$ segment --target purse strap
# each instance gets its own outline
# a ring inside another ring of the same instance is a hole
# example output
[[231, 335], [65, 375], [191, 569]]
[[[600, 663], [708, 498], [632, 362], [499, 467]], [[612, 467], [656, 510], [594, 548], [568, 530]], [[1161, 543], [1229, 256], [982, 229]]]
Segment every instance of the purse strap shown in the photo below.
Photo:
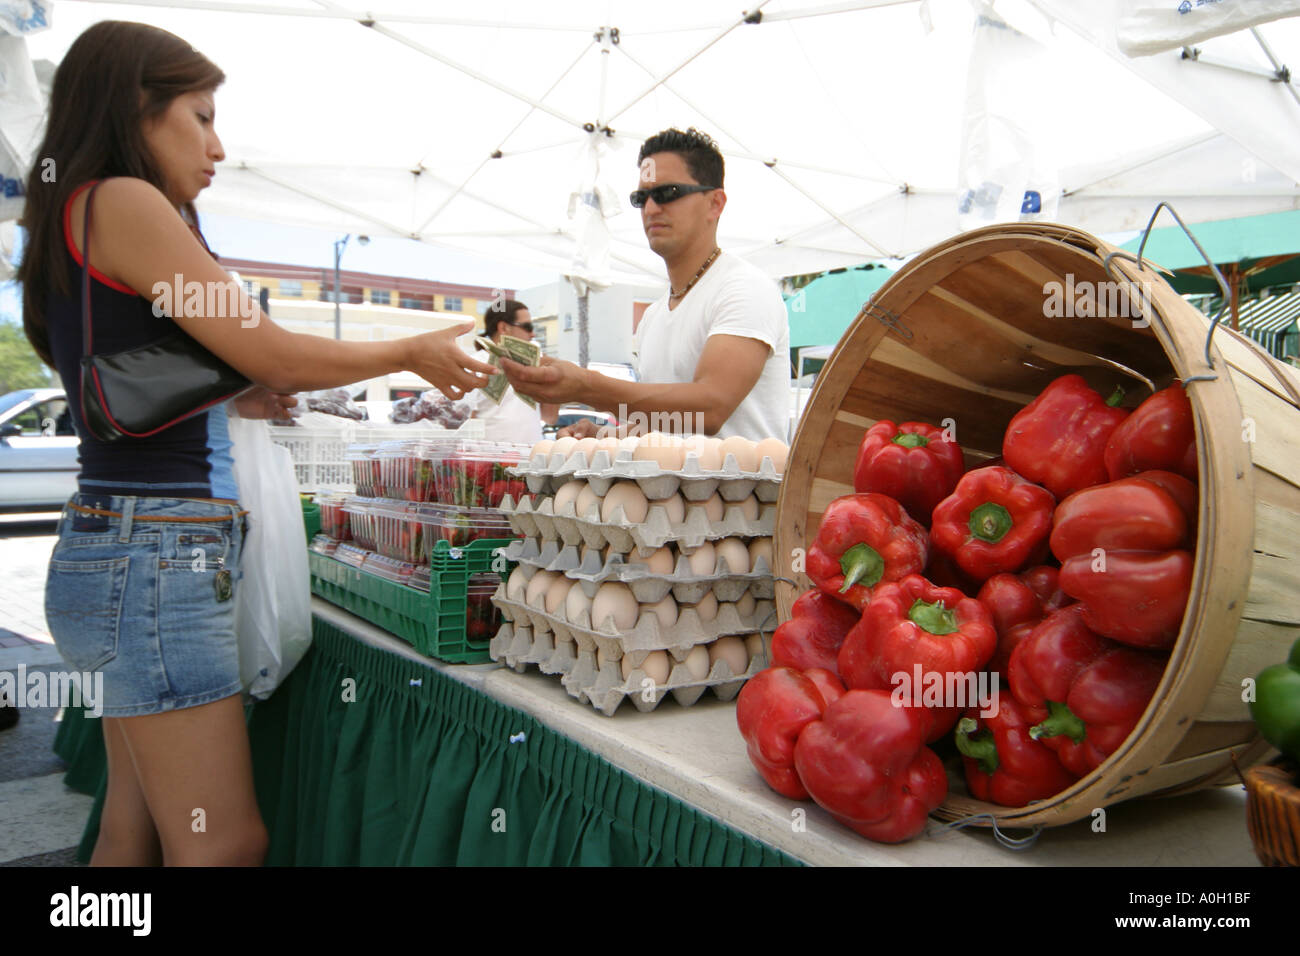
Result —
[[89, 258], [92, 202], [94, 194], [100, 183], [96, 181], [91, 187], [87, 196], [84, 214], [82, 258], [82, 312], [83, 356], [93, 356], [92, 344], [91, 294]]

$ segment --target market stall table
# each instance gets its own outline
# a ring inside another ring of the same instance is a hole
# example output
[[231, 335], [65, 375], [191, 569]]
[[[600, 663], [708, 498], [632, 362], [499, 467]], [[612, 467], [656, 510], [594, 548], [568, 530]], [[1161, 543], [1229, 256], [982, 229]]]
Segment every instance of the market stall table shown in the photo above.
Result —
[[[409, 645], [320, 599], [313, 599], [316, 647], [274, 697], [251, 708], [250, 725], [260, 802], [272, 836], [268, 864], [631, 864], [994, 865], [1250, 866], [1256, 863], [1244, 820], [1245, 793], [1239, 786], [1110, 806], [1102, 817], [1044, 830], [1029, 850], [1003, 847], [987, 828], [950, 829], [932, 820], [924, 837], [899, 846], [876, 845], [849, 832], [812, 803], [790, 801], [770, 791], [751, 767], [735, 723], [734, 705], [706, 698], [688, 708], [669, 703], [646, 715], [626, 706], [610, 719], [569, 697], [555, 677], [486, 665], [449, 665], [420, 656]], [[70, 765], [68, 784], [92, 791], [102, 783], [102, 744], [96, 753], [97, 726], [74, 715], [62, 727], [56, 747]], [[97, 825], [98, 803], [81, 850], [88, 857]]]

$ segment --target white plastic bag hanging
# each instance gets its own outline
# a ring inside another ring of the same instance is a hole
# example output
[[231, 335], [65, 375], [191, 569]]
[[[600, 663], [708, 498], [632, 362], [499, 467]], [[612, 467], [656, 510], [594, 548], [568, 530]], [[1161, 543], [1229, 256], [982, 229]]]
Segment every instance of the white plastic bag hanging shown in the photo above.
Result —
[[1274, 20], [1300, 15], [1300, 0], [1158, 0], [1121, 0], [1117, 5], [1116, 40], [1118, 48], [1128, 56], [1145, 56], [1201, 42], [1214, 37], [1246, 29]]
[[976, 3], [977, 18], [968, 71], [958, 181], [958, 219], [962, 232], [992, 223], [1055, 220], [1060, 196], [1059, 172], [1055, 154], [1057, 108], [1051, 97], [1051, 86], [1040, 81], [1054, 69], [1046, 47], [1007, 24], [988, 5]]
[[271, 442], [265, 421], [244, 419], [232, 414], [227, 418], [241, 505], [248, 511], [248, 531], [241, 560], [242, 575], [235, 596], [235, 625], [238, 638], [241, 677], [245, 693], [261, 700], [269, 697], [311, 647], [310, 585], [305, 533], [292, 458], [288, 450]]

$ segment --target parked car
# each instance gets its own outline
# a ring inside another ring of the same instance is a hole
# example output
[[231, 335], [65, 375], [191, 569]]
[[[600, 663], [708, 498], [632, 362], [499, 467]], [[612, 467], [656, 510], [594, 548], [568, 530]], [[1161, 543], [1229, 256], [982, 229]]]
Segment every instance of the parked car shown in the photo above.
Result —
[[78, 459], [78, 439], [73, 428], [65, 392], [59, 388], [21, 389], [0, 397], [0, 511], [57, 510], [77, 491]]

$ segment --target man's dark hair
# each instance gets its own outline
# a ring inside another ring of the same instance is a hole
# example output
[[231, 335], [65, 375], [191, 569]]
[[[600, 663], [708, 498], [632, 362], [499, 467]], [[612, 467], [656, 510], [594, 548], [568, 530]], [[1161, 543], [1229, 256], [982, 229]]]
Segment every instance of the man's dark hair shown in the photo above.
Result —
[[670, 152], [681, 156], [691, 176], [700, 184], [721, 188], [724, 184], [724, 160], [713, 139], [692, 127], [685, 132], [672, 128], [660, 132], [647, 139], [642, 145], [638, 158], [638, 166], [648, 156], [663, 152]]
[[485, 337], [493, 338], [497, 332], [499, 324], [515, 325], [517, 313], [527, 309], [526, 305], [518, 300], [508, 299], [495, 299], [484, 314], [485, 324]]

